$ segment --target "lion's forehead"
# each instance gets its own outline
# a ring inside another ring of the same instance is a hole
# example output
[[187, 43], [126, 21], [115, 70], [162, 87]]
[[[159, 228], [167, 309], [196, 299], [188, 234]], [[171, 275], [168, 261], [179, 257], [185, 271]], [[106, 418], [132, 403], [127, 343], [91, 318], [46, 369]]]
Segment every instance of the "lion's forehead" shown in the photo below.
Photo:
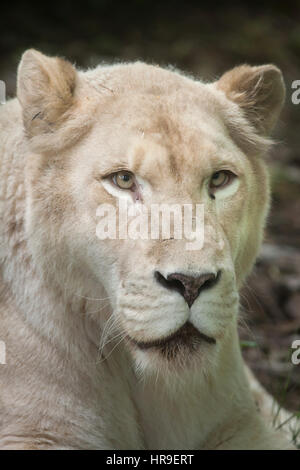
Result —
[[195, 104], [189, 109], [182, 111], [173, 98], [161, 98], [161, 102], [153, 102], [151, 98], [146, 100], [138, 94], [132, 99], [127, 96], [117, 97], [104, 112], [99, 111], [99, 119], [95, 119], [93, 130], [83, 144], [85, 164], [87, 159], [94, 160], [95, 165], [105, 172], [123, 165], [133, 172], [145, 177], [155, 177], [156, 181], [162, 176], [168, 174], [170, 178], [185, 175], [198, 175], [203, 172], [209, 172], [215, 167], [225, 161], [241, 161], [243, 155], [228, 135], [220, 115], [212, 110], [198, 108]]
[[142, 90], [143, 92], [158, 96], [165, 93], [175, 92], [181, 88], [194, 87], [196, 82], [193, 78], [173, 68], [165, 68], [155, 65], [148, 64], [140, 62], [120, 64], [101, 66], [86, 72], [82, 72], [81, 76], [85, 78], [97, 89], [97, 86], [104, 93], [103, 87], [107, 85], [107, 90], [111, 93], [118, 93], [118, 92]]

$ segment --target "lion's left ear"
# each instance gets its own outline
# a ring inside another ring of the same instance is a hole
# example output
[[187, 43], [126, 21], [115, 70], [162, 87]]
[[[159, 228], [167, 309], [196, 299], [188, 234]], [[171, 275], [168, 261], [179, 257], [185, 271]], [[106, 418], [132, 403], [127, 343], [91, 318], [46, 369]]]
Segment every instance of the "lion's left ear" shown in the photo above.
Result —
[[36, 50], [30, 49], [23, 54], [18, 70], [17, 89], [17, 95], [22, 108], [24, 126], [27, 132], [30, 137], [40, 134], [47, 134], [57, 128], [63, 122], [67, 112], [74, 102], [74, 93], [76, 81], [76, 71], [72, 64], [60, 58], [55, 57], [51, 58], [44, 55]]
[[285, 97], [285, 87], [281, 71], [275, 66], [273, 64], [260, 66], [252, 66], [244, 65], [236, 67], [224, 74], [215, 84], [216, 88], [224, 92], [228, 99], [238, 104], [245, 116], [255, 129], [257, 133], [263, 136], [268, 136], [278, 119]]

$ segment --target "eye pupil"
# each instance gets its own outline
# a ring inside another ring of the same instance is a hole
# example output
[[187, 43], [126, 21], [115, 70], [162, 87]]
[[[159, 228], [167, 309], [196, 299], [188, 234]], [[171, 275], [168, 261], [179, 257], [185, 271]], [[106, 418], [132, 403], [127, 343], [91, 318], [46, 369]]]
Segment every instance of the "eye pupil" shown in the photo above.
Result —
[[228, 177], [226, 173], [224, 172], [218, 172], [213, 175], [213, 183], [217, 186], [218, 186], [224, 183]]
[[134, 185], [134, 180], [133, 176], [130, 172], [122, 171], [121, 171], [114, 174], [112, 179], [116, 186], [117, 186], [121, 189], [132, 189]]

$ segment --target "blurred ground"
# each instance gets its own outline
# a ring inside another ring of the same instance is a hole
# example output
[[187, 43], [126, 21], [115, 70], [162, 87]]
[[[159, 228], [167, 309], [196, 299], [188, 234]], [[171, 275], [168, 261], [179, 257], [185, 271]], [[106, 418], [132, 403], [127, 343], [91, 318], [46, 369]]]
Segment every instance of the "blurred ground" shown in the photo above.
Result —
[[17, 64], [25, 48], [34, 47], [45, 53], [65, 56], [81, 67], [92, 66], [103, 61], [140, 59], [165, 65], [170, 63], [207, 80], [214, 79], [227, 69], [241, 63], [260, 64], [272, 62], [282, 69], [287, 87], [287, 102], [275, 135], [279, 143], [271, 152], [269, 159], [273, 184], [273, 205], [266, 236], [266, 241], [256, 267], [242, 293], [243, 313], [241, 323], [241, 333], [245, 358], [266, 387], [289, 408], [300, 411], [300, 365], [293, 366], [290, 359], [292, 341], [300, 337], [300, 152], [299, 147], [300, 107], [291, 103], [291, 82], [300, 78], [300, 2], [262, 2], [258, 5], [244, 6], [227, 2], [225, 6], [212, 6], [210, 2], [160, 2], [141, 0], [122, 2], [103, 0], [87, 0], [81, 3], [66, 1], [36, 4], [12, 2], [1, 7], [0, 64], [0, 79], [6, 82], [8, 96], [14, 96]]

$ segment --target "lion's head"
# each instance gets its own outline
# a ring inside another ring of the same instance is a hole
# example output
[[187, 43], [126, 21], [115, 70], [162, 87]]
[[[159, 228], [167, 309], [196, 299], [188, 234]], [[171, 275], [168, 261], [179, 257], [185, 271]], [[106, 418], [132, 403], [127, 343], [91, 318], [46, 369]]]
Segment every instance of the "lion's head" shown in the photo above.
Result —
[[[27, 51], [22, 58], [18, 75], [18, 97], [22, 107], [24, 127], [28, 144], [26, 225], [31, 250], [37, 265], [50, 284], [66, 285], [83, 296], [106, 298], [110, 314], [105, 319], [115, 326], [113, 334], [124, 339], [140, 368], [154, 370], [160, 365], [171, 366], [205, 361], [211, 364], [236, 327], [238, 304], [238, 290], [252, 266], [260, 246], [269, 200], [268, 177], [262, 157], [270, 142], [268, 136], [278, 117], [284, 98], [284, 86], [280, 71], [273, 64], [258, 67], [242, 66], [229, 71], [214, 83], [205, 84], [175, 71], [141, 63], [102, 66], [86, 72], [79, 72], [69, 63], [61, 59], [47, 57], [35, 51]], [[140, 205], [149, 209], [155, 204], [204, 205], [204, 242], [201, 249], [186, 249], [186, 239], [171, 235], [136, 240], [118, 233], [129, 225], [116, 210], [117, 236], [101, 240], [97, 234], [99, 219], [99, 206], [117, 208], [121, 200], [132, 210]], [[104, 312], [95, 313], [104, 324]]]

